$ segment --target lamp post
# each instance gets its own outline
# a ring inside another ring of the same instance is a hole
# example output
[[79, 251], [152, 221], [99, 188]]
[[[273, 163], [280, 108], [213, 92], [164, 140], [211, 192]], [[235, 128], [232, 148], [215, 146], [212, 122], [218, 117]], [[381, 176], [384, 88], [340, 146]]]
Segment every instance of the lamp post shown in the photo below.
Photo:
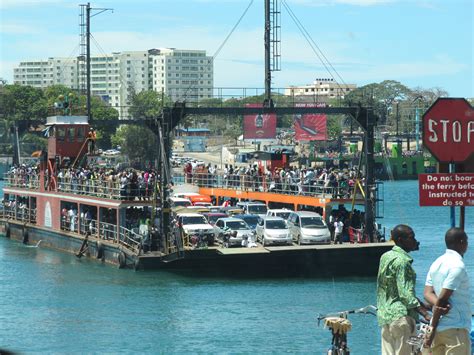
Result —
[[417, 153], [419, 150], [419, 105], [418, 107], [419, 100], [425, 101], [424, 100], [424, 98], [420, 95], [418, 95], [418, 96], [414, 98], [413, 103], [417, 102], [416, 103], [415, 112], [415, 133], [416, 149]]

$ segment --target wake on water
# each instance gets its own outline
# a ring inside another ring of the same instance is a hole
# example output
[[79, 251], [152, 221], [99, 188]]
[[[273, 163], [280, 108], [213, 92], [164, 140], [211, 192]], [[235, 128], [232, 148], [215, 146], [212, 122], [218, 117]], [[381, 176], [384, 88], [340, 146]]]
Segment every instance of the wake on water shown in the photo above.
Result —
[[42, 241], [43, 240], [39, 240], [35, 245], [25, 245], [25, 247], [30, 248], [38, 248], [40, 244]]

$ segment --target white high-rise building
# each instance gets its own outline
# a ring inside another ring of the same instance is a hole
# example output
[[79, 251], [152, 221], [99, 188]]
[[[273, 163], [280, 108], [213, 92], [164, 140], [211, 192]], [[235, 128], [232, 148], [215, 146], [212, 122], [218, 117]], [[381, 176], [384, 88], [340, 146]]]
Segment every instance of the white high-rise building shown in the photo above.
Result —
[[[92, 95], [100, 97], [110, 105], [118, 110], [121, 118], [126, 118], [132, 92], [138, 93], [145, 90], [154, 90], [160, 93], [163, 92], [174, 100], [185, 100], [189, 102], [194, 102], [212, 97], [213, 85], [213, 64], [212, 57], [206, 56], [206, 52], [202, 50], [181, 50], [164, 48], [166, 49], [153, 49], [146, 51], [136, 51], [113, 53], [111, 55], [91, 56], [91, 89]], [[46, 60], [22, 62], [14, 70], [14, 84], [29, 85], [40, 88], [44, 88], [56, 84], [61, 84], [77, 90], [86, 88], [85, 61], [81, 58], [50, 58]]]

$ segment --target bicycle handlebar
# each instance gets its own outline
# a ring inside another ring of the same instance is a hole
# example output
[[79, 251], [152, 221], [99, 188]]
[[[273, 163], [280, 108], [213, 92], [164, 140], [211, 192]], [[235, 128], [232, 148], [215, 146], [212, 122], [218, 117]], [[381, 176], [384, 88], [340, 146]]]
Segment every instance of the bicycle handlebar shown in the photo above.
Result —
[[326, 314], [321, 314], [319, 313], [317, 317], [318, 323], [322, 320], [329, 317], [340, 317], [347, 318], [348, 313], [349, 314], [357, 314], [355, 313], [369, 314], [376, 315], [377, 308], [375, 306], [371, 305], [367, 305], [367, 306], [357, 309], [343, 311], [330, 313]]

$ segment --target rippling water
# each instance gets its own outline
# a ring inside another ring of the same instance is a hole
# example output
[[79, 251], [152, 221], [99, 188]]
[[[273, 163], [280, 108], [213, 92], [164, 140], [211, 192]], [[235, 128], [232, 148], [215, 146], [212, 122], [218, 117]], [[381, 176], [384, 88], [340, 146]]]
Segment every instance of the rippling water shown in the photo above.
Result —
[[[19, 243], [0, 237], [0, 347], [24, 353], [36, 352], [49, 353], [137, 352], [142, 353], [248, 353], [252, 352], [293, 353], [323, 353], [330, 344], [329, 331], [317, 326], [316, 317], [318, 313], [361, 307], [375, 302], [375, 278], [315, 279], [234, 279], [193, 277], [165, 272], [138, 272], [122, 270], [40, 248], [26, 247]], [[399, 223], [407, 223], [413, 226], [421, 245], [421, 250], [413, 254], [418, 275], [418, 292], [422, 292], [424, 278], [431, 262], [444, 251], [443, 235], [449, 225], [449, 211], [445, 208], [418, 208], [417, 181], [385, 183], [385, 225], [390, 228]], [[349, 334], [349, 343], [354, 354], [376, 354], [380, 352], [380, 339], [375, 317], [368, 315], [356, 315], [351, 318], [354, 330]], [[473, 251], [468, 251], [466, 262], [472, 281], [474, 274]], [[468, 207], [467, 231], [472, 239], [474, 214]]]

